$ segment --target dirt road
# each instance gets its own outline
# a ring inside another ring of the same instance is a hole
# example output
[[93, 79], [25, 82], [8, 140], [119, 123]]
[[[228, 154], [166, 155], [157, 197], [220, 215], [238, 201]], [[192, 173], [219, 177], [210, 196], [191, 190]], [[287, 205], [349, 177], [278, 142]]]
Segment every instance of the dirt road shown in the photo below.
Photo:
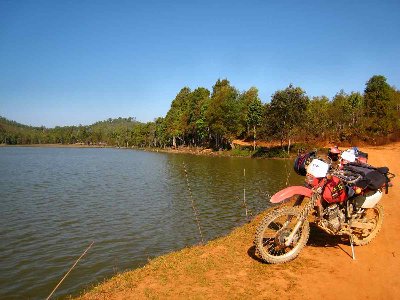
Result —
[[371, 147], [364, 147], [360, 149], [369, 153], [369, 163], [378, 166], [390, 166], [390, 171], [399, 175], [394, 181], [395, 185], [388, 195], [384, 195], [382, 201], [385, 211], [385, 217], [382, 230], [369, 245], [355, 248], [356, 260], [352, 260], [350, 247], [347, 239], [329, 236], [316, 229], [312, 230], [308, 244], [294, 261], [281, 265], [270, 265], [260, 262], [254, 254], [253, 240], [255, 229], [262, 216], [259, 216], [249, 224], [235, 230], [229, 235], [211, 242], [204, 246], [197, 246], [156, 258], [143, 268], [129, 272], [123, 273], [104, 283], [83, 296], [83, 299], [245, 299], [260, 299], [400, 299], [400, 142], [389, 146]]
[[[352, 260], [346, 253], [351, 254], [351, 249], [347, 241], [335, 243], [334, 239], [330, 238], [331, 245], [323, 248], [323, 241], [311, 237], [308, 246], [302, 254], [303, 259], [310, 259], [320, 267], [306, 273], [303, 277], [303, 282], [299, 284], [299, 289], [311, 298], [340, 299], [400, 299], [400, 199], [399, 176], [394, 181], [394, 186], [388, 195], [384, 195], [382, 201], [385, 211], [385, 216], [382, 230], [374, 240], [368, 245], [355, 248], [356, 260]], [[373, 148], [367, 147], [361, 149], [369, 153], [369, 163], [375, 166], [390, 166], [390, 171], [400, 176], [400, 143]], [[309, 293], [310, 289], [316, 291], [315, 295]]]

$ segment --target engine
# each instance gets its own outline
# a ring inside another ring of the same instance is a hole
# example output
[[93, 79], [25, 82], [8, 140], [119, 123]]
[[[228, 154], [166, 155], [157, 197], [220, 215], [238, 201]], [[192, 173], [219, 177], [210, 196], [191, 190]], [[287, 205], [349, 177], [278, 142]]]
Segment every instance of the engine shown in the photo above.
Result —
[[323, 212], [322, 224], [328, 229], [334, 233], [335, 233], [340, 230], [340, 229], [343, 223], [344, 225], [345, 219], [345, 215], [341, 208], [340, 208], [338, 204], [332, 204], [325, 208]]

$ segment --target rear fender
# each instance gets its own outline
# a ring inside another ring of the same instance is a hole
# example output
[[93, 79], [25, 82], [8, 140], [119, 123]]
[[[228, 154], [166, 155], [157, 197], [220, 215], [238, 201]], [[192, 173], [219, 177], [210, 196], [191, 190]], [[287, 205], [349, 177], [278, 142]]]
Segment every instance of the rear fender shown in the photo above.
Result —
[[279, 203], [285, 200], [294, 196], [295, 195], [302, 195], [306, 197], [311, 197], [312, 193], [312, 190], [303, 186], [290, 186], [278, 192], [271, 197], [270, 202], [273, 203]]

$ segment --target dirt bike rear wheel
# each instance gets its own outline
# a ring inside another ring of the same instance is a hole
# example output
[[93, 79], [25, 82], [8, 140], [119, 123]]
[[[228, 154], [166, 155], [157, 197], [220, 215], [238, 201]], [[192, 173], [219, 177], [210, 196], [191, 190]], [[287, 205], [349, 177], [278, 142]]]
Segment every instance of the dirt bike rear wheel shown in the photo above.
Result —
[[304, 247], [308, 240], [310, 230], [308, 221], [306, 219], [302, 226], [294, 237], [292, 244], [288, 246], [285, 246], [285, 242], [287, 238], [292, 231], [298, 220], [300, 213], [300, 209], [293, 207], [284, 207], [273, 211], [266, 216], [260, 224], [257, 229], [254, 242], [257, 254], [266, 262], [273, 264], [284, 263], [296, 258], [303, 247]]
[[376, 237], [382, 226], [384, 214], [383, 206], [381, 204], [377, 204], [374, 208], [365, 209], [363, 213], [362, 218], [357, 221], [365, 223], [373, 227], [370, 229], [357, 229], [352, 232], [353, 237], [353, 241], [355, 245], [361, 246], [365, 245], [369, 243]]

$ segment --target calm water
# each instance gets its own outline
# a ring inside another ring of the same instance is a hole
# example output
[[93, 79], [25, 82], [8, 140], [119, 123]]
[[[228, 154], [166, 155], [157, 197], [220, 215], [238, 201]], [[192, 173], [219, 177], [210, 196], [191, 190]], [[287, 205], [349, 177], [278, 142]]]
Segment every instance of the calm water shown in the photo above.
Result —
[[[242, 205], [244, 184], [249, 208], [255, 214], [267, 207], [268, 196], [286, 185], [288, 171], [291, 183], [300, 180], [291, 170], [291, 162], [282, 160], [257, 160], [238, 158], [204, 157], [178, 154], [153, 153], [129, 150], [103, 149], [37, 148], [0, 148], [0, 299], [42, 299], [48, 296], [57, 283], [91, 242], [96, 242], [59, 288], [55, 296], [62, 297], [71, 294], [76, 295], [94, 284], [119, 272], [143, 266], [150, 258], [200, 242], [200, 237], [194, 217], [182, 162], [187, 165], [190, 183], [205, 239], [210, 240], [227, 233], [235, 227], [245, 222], [245, 211]], [[244, 182], [243, 169], [247, 169]]]

